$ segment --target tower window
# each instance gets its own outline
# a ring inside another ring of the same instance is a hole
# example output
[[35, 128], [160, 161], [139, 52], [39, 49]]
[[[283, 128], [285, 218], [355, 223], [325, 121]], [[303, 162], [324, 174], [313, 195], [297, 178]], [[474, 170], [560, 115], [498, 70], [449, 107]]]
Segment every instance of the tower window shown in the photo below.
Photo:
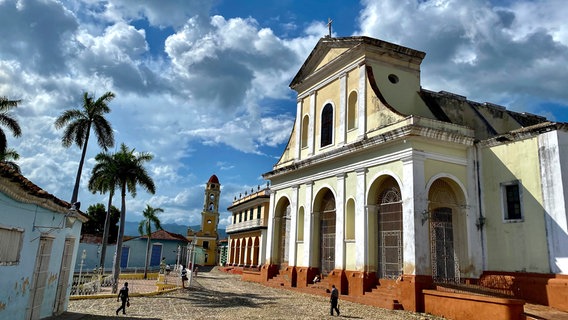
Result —
[[321, 117], [321, 138], [320, 147], [323, 147], [332, 144], [333, 122], [333, 109], [332, 105], [328, 103], [323, 109]]
[[209, 249], [209, 241], [203, 241], [203, 248], [205, 249]]
[[214, 204], [212, 203], [210, 203], [209, 208], [208, 210], [211, 211], [215, 210], [214, 209]]

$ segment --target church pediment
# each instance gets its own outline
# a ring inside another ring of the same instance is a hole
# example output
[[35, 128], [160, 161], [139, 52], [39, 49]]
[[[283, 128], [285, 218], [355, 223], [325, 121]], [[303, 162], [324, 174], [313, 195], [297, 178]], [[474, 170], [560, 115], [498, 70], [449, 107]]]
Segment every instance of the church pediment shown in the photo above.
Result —
[[320, 72], [323, 68], [337, 62], [338, 67], [345, 65], [347, 60], [352, 59], [357, 59], [368, 54], [374, 58], [381, 57], [397, 57], [393, 60], [398, 60], [407, 62], [412, 61], [419, 66], [426, 53], [394, 44], [380, 40], [367, 37], [349, 37], [337, 38], [325, 37], [320, 39], [290, 84], [290, 87], [293, 89], [302, 83], [313, 74]]

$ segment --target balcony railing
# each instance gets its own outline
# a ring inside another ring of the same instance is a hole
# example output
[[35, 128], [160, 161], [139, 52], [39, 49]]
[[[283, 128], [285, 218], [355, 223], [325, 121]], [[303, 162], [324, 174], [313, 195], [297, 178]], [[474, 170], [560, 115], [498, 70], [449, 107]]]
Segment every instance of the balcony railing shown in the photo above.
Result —
[[250, 220], [233, 224], [227, 226], [226, 228], [226, 232], [230, 232], [241, 231], [249, 229], [258, 227], [265, 226], [262, 219], [252, 219], [254, 220]]

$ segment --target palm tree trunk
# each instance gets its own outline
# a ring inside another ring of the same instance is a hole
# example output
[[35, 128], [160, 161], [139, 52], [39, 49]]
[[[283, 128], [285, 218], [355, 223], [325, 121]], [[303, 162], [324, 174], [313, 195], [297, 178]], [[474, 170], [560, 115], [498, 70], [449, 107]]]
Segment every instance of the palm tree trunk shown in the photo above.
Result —
[[108, 240], [110, 225], [110, 215], [112, 203], [112, 200], [114, 192], [110, 191], [108, 204], [103, 233], [101, 253], [99, 265], [101, 269], [101, 275], [104, 275], [104, 268], [106, 255], [106, 251]]
[[82, 150], [82, 153], [78, 169], [73, 192], [71, 200], [71, 205], [72, 205], [76, 202], [77, 202], [78, 197], [78, 193], [82, 171], [86, 154], [89, 136], [90, 136], [90, 125], [87, 131], [84, 143]]
[[116, 293], [118, 289], [118, 280], [120, 272], [120, 266], [122, 249], [124, 234], [125, 219], [126, 201], [126, 183], [122, 183], [121, 188], [121, 211], [120, 218], [119, 231], [116, 248], [115, 261], [113, 271], [113, 293]]
[[[144, 275], [144, 279], [147, 279], [148, 268], [149, 262], [149, 255], [151, 240], [150, 235], [146, 235], [148, 236], [147, 243], [146, 253], [145, 266]], [[149, 221], [148, 222], [149, 224]]]

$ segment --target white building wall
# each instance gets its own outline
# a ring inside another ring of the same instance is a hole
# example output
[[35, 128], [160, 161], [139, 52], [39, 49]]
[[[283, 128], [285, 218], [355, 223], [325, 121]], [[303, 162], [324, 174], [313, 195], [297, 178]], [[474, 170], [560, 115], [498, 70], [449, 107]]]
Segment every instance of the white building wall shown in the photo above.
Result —
[[540, 167], [545, 216], [548, 251], [549, 251], [549, 262], [552, 273], [568, 274], [568, 208], [567, 204], [568, 196], [568, 132], [552, 131], [543, 134], [539, 136], [539, 151]]

